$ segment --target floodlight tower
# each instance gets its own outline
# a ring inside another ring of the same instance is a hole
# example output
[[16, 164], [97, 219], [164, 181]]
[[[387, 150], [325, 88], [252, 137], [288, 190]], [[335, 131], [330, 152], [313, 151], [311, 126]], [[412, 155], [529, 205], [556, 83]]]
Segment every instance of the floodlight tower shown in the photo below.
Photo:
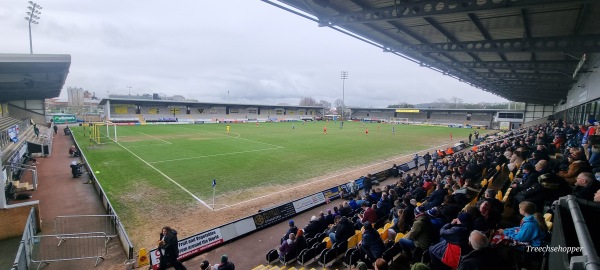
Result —
[[31, 24], [37, 24], [40, 22], [36, 21], [40, 19], [41, 18], [37, 15], [41, 14], [40, 9], [41, 11], [42, 7], [36, 3], [32, 2], [34, 1], [29, 1], [30, 6], [26, 7], [30, 10], [29, 11], [25, 13], [29, 16], [25, 17], [25, 20], [28, 21], [29, 32], [30, 50], [30, 54], [33, 54], [32, 47], [32, 39], [31, 28]]
[[345, 119], [344, 117], [345, 105], [345, 80], [348, 79], [348, 72], [346, 71], [341, 71], [341, 77], [343, 84], [342, 106], [342, 123]]

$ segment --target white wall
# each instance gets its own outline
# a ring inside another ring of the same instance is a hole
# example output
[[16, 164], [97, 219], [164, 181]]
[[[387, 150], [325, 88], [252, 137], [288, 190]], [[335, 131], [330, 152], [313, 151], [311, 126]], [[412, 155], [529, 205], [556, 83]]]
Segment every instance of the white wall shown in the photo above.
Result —
[[589, 54], [586, 63], [587, 68], [585, 73], [580, 72], [577, 76], [577, 82], [573, 86], [573, 87], [568, 93], [567, 99], [565, 104], [556, 106], [556, 112], [559, 112], [595, 99], [600, 98], [600, 54]]

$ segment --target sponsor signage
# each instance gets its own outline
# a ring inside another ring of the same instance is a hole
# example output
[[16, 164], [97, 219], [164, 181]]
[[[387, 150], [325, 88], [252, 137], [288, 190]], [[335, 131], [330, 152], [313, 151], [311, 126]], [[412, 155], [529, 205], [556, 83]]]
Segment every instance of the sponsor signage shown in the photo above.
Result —
[[336, 199], [340, 197], [340, 189], [337, 187], [333, 187], [333, 188], [323, 191], [323, 195], [326, 199], [326, 201], [329, 200]]
[[73, 123], [77, 123], [76, 118], [74, 115], [57, 115], [53, 116], [53, 122], [57, 124]]
[[[212, 230], [201, 233], [178, 241], [179, 253], [178, 259], [182, 260], [202, 252], [214, 246], [219, 245], [223, 242], [223, 238], [221, 234], [220, 227]], [[155, 249], [150, 252], [150, 260], [152, 267], [154, 270], [158, 269], [160, 260], [160, 249]]]
[[320, 204], [325, 203], [325, 198], [322, 192], [315, 194], [314, 194], [310, 196], [303, 198], [293, 202], [293, 206], [296, 212], [298, 213], [311, 208]]
[[417, 109], [396, 109], [396, 112], [399, 113], [418, 113], [421, 111]]
[[295, 208], [292, 203], [286, 203], [286, 204], [261, 212], [253, 216], [254, 222], [257, 229], [258, 229], [278, 223], [287, 218], [292, 216], [296, 214]]

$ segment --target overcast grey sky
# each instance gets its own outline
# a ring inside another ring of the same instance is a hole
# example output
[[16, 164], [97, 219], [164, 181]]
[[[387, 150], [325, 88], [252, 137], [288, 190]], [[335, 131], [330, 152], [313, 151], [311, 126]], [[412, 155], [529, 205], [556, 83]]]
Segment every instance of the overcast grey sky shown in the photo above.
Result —
[[[421, 103], [457, 96], [467, 102], [506, 102], [502, 98], [472, 87], [372, 46], [331, 29], [318, 27], [316, 23], [258, 0], [151, 1], [81, 0], [37, 0], [43, 8], [39, 25], [32, 25], [33, 53], [48, 54], [71, 54], [72, 63], [65, 87], [81, 87], [94, 93], [101, 98], [114, 93], [127, 94], [130, 85], [132, 94], [157, 93], [180, 95], [203, 102], [227, 102], [227, 90], [232, 103], [274, 104], [283, 103], [297, 105], [302, 96], [332, 102], [342, 97], [341, 70], [349, 71], [349, 78], [345, 82], [345, 98], [347, 106], [368, 107], [382, 107], [400, 102]], [[26, 0], [2, 0], [0, 7], [0, 53], [29, 53], [28, 27], [25, 18], [28, 4]], [[60, 97], [67, 97], [64, 90]]]

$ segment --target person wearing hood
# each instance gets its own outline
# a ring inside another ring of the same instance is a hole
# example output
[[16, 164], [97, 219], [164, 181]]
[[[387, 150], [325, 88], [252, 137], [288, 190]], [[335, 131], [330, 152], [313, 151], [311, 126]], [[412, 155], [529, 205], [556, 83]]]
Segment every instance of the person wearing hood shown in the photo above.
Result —
[[179, 256], [179, 249], [178, 245], [177, 232], [173, 229], [168, 226], [162, 227], [162, 229], [158, 246], [158, 249], [161, 255], [160, 259], [159, 268], [160, 270], [167, 269], [168, 265], [172, 266], [177, 270], [186, 270], [187, 268], [177, 259]]
[[413, 251], [418, 248], [425, 251], [430, 245], [431, 241], [431, 236], [433, 228], [429, 217], [422, 207], [417, 207], [414, 211], [415, 215], [415, 219], [411, 229], [405, 236], [404, 238], [400, 239], [400, 245], [409, 258], [412, 258]]
[[364, 252], [371, 261], [376, 261], [377, 258], [381, 258], [386, 248], [384, 243], [378, 231], [373, 228], [370, 222], [365, 222], [363, 226], [363, 232], [362, 239], [360, 245], [361, 250]]

